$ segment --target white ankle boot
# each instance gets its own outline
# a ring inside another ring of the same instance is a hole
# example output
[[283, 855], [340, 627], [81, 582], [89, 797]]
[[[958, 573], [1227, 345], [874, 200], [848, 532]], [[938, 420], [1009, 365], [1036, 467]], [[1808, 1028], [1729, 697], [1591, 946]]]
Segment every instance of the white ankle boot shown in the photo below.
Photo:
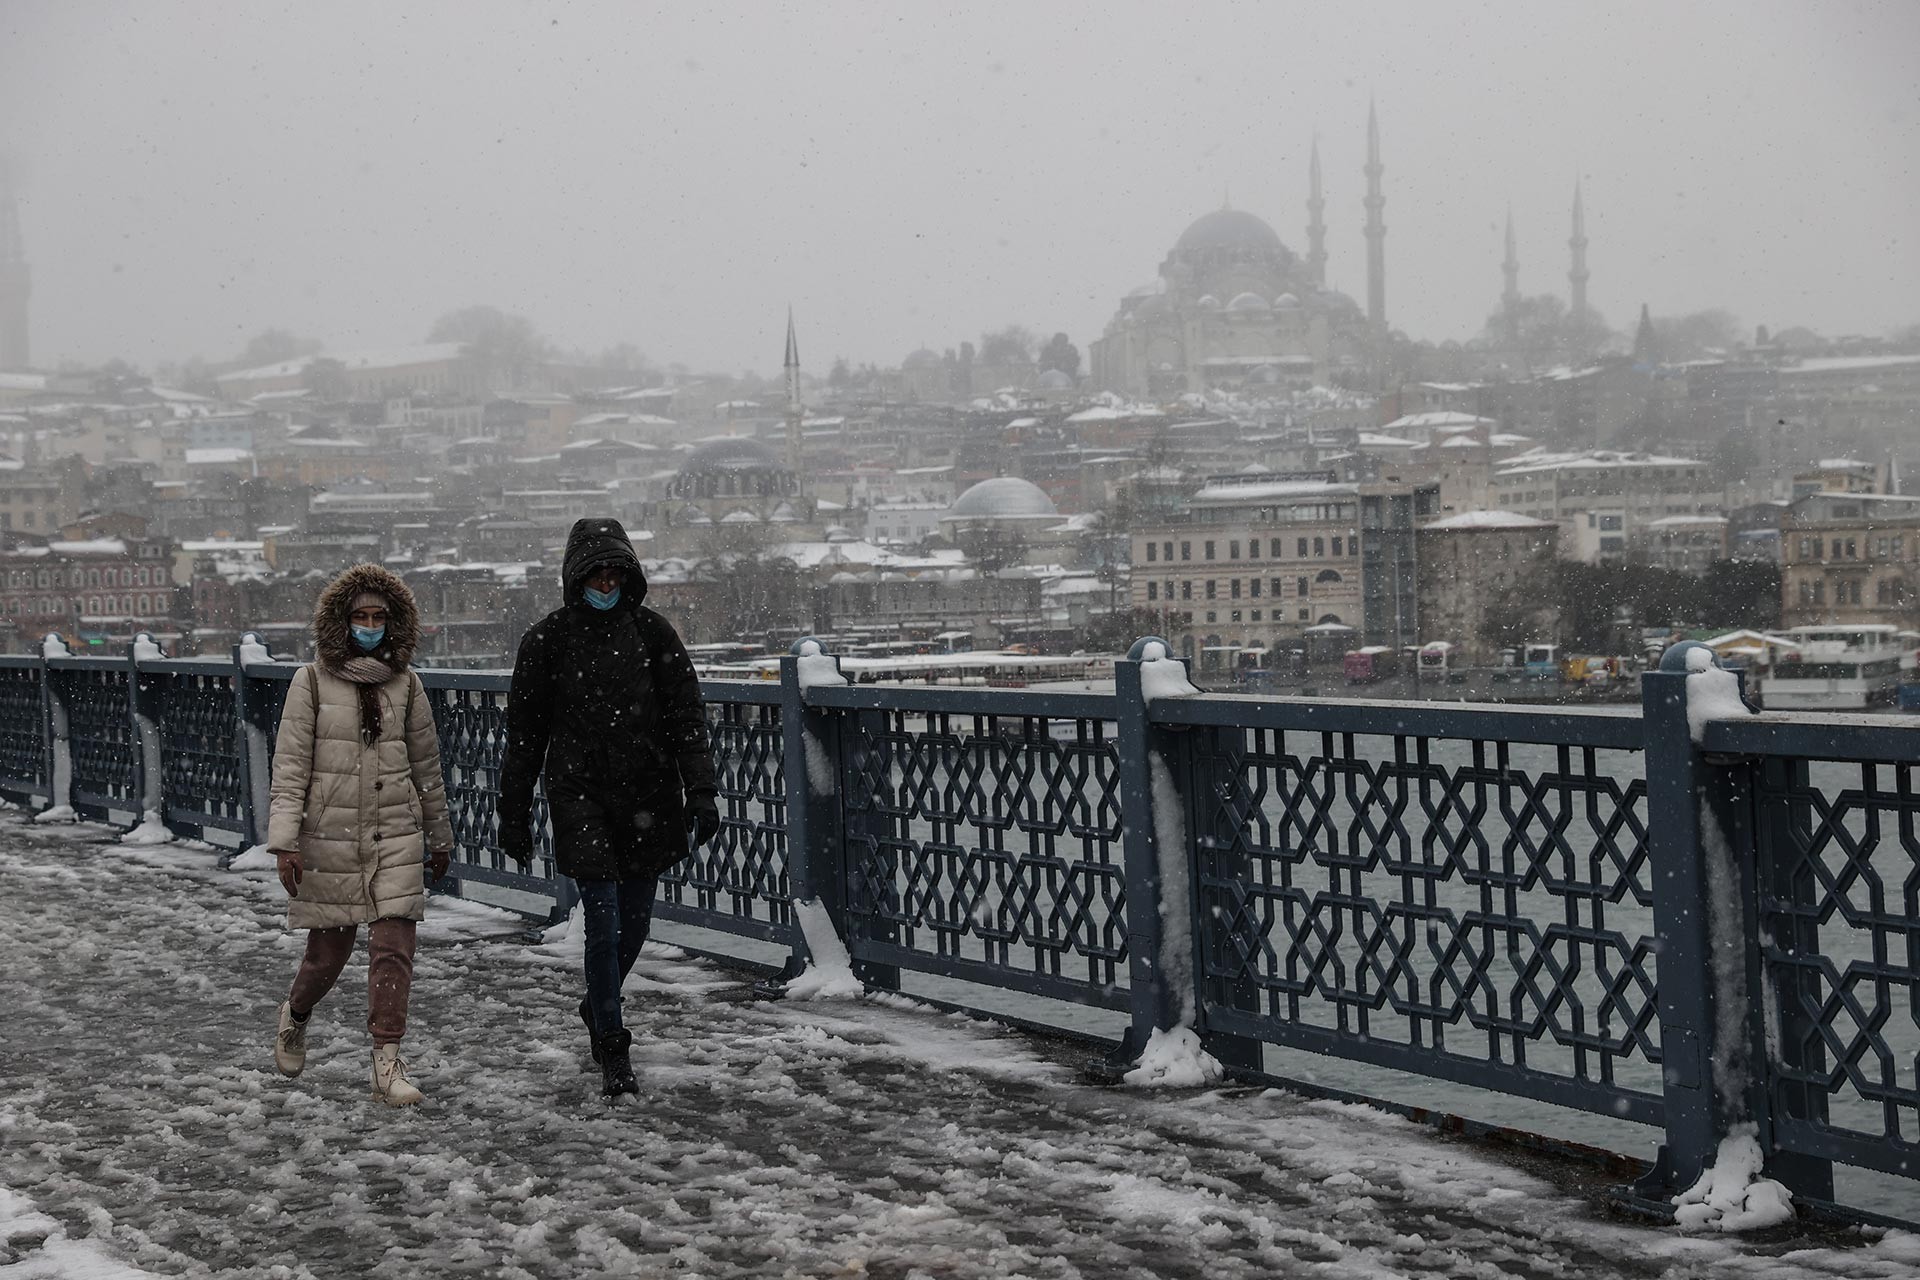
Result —
[[303, 1070], [306, 1056], [306, 1024], [294, 1020], [291, 1015], [290, 1002], [284, 1002], [279, 1006], [277, 1030], [274, 1046], [274, 1060], [279, 1072], [288, 1077], [298, 1077]]
[[373, 1051], [372, 1068], [372, 1088], [374, 1096], [390, 1106], [409, 1106], [423, 1101], [424, 1096], [409, 1080], [404, 1062], [400, 1059], [398, 1044], [377, 1046]]

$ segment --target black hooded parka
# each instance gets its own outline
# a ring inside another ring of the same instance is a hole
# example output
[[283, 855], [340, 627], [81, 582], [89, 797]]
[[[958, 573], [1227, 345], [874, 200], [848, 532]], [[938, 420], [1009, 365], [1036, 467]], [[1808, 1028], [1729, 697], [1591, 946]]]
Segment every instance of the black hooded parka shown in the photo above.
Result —
[[[520, 645], [510, 692], [507, 753], [502, 769], [498, 804], [503, 846], [509, 850], [531, 830], [534, 784], [544, 771], [558, 871], [575, 879], [620, 881], [657, 875], [689, 854], [686, 798], [717, 792], [703, 701], [691, 660], [672, 625], [642, 604], [648, 584], [621, 523], [604, 517], [577, 520], [570, 532], [563, 567], [564, 604], [528, 630]], [[610, 610], [596, 610], [584, 597], [590, 574], [608, 565], [623, 571], [620, 600]]]

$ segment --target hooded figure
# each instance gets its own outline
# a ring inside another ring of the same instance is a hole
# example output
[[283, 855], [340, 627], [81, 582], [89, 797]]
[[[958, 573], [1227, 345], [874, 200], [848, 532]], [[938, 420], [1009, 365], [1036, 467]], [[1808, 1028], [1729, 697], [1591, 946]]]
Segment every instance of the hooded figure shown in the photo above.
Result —
[[435, 877], [445, 873], [453, 843], [432, 708], [419, 679], [409, 668], [419, 631], [417, 607], [405, 582], [381, 566], [361, 563], [338, 575], [319, 596], [313, 621], [317, 660], [301, 668], [290, 682], [276, 740], [267, 838], [289, 897], [288, 926], [309, 930], [306, 953], [287, 1002], [281, 1008], [275, 1060], [284, 1074], [298, 1075], [304, 1064], [306, 1022], [315, 1004], [330, 990], [351, 952], [359, 925], [369, 925], [369, 1028], [375, 1044], [375, 1094], [396, 1105], [421, 1100], [398, 1057], [410, 993], [415, 923], [425, 916], [424, 858], [431, 856]]
[[643, 604], [647, 581], [622, 525], [610, 518], [588, 518], [572, 526], [562, 567], [564, 605], [530, 628], [519, 647], [508, 708], [508, 747], [501, 773], [498, 805], [501, 849], [524, 866], [533, 854], [532, 812], [535, 783], [544, 775], [557, 870], [578, 882], [587, 924], [586, 960], [588, 997], [580, 1006], [611, 1094], [638, 1090], [626, 1058], [630, 1037], [621, 1025], [619, 990], [647, 935], [658, 876], [716, 834], [720, 825], [705, 709], [691, 660], [671, 624]]

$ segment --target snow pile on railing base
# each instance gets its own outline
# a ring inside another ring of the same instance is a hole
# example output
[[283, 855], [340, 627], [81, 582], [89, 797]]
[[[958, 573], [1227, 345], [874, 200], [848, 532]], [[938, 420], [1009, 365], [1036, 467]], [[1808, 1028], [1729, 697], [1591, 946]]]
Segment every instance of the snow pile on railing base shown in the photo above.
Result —
[[228, 870], [238, 872], [265, 871], [277, 871], [277, 859], [265, 844], [257, 844], [248, 848], [234, 857], [227, 865]]
[[155, 846], [173, 843], [176, 837], [167, 827], [160, 812], [149, 808], [143, 814], [141, 824], [121, 835], [119, 843], [140, 846]]
[[71, 805], [63, 804], [49, 807], [33, 815], [32, 820], [37, 823], [71, 823], [77, 821], [77, 815]]
[[799, 1000], [858, 997], [864, 995], [864, 985], [852, 972], [849, 952], [838, 935], [824, 906], [816, 900], [794, 902], [793, 909], [805, 937], [810, 955], [807, 969], [784, 985], [784, 999]]
[[1697, 1229], [1710, 1226], [1722, 1232], [1738, 1232], [1771, 1226], [1792, 1219], [1791, 1194], [1781, 1183], [1760, 1176], [1764, 1161], [1757, 1139], [1757, 1125], [1748, 1123], [1737, 1126], [1719, 1145], [1714, 1165], [1689, 1189], [1674, 1198], [1676, 1224], [1685, 1229]]
[[1217, 1082], [1225, 1074], [1219, 1061], [1203, 1050], [1199, 1035], [1189, 1027], [1182, 1026], [1171, 1028], [1157, 1028], [1152, 1032], [1136, 1066], [1121, 1077], [1126, 1084], [1145, 1087], [1199, 1087]]

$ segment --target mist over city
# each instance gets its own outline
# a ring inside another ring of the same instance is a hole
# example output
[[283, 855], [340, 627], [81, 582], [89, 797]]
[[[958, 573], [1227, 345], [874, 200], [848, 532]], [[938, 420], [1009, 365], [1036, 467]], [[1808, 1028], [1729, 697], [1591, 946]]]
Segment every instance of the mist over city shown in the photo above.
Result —
[[220, 1276], [1530, 1277], [1920, 1277], [1920, 805], [1920, 6], [1905, 0], [1660, 3], [710, 4], [0, 0], [0, 1278]]

